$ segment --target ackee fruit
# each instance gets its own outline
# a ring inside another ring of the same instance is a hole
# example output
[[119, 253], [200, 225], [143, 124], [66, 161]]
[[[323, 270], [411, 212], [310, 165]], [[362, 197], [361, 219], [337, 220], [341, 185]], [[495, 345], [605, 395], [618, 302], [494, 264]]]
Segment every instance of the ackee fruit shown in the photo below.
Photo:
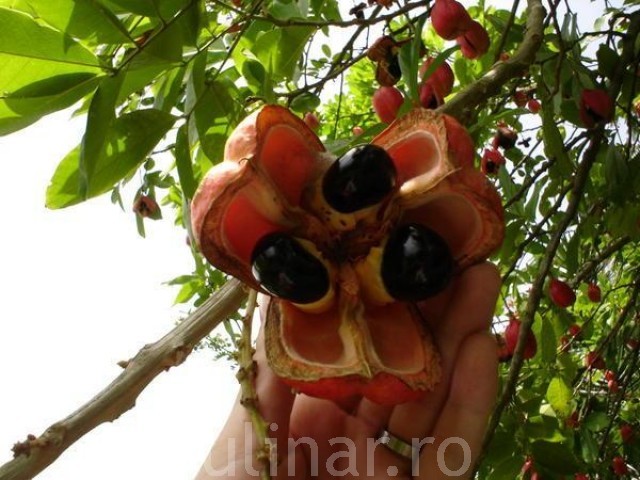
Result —
[[566, 308], [574, 304], [576, 299], [575, 293], [567, 283], [558, 279], [552, 278], [549, 287], [549, 294], [552, 302], [561, 308]]
[[459, 2], [455, 0], [436, 0], [431, 11], [431, 22], [437, 34], [445, 40], [453, 40], [464, 33], [470, 27], [472, 20], [464, 6]]
[[398, 112], [404, 101], [403, 95], [397, 88], [390, 86], [382, 86], [376, 90], [372, 98], [373, 109], [383, 123], [391, 123], [396, 119]]
[[[507, 349], [512, 355], [515, 351], [521, 327], [521, 322], [516, 316], [512, 316], [505, 331], [505, 341]], [[533, 332], [528, 330], [523, 356], [524, 359], [529, 359], [534, 357], [537, 351], [537, 342]]]
[[241, 121], [225, 144], [224, 159], [210, 171], [200, 185], [192, 203], [192, 230], [202, 253], [214, 266], [271, 297], [263, 324], [267, 358], [274, 373], [298, 392], [342, 402], [363, 396], [379, 404], [393, 405], [421, 398], [440, 380], [439, 355], [419, 307], [421, 301], [441, 293], [464, 268], [484, 259], [499, 246], [505, 233], [501, 201], [493, 185], [473, 166], [474, 146], [466, 130], [453, 118], [424, 109], [414, 109], [396, 121], [368, 144], [357, 145], [337, 157], [328, 152], [306, 123], [283, 107], [268, 104]]
[[590, 129], [595, 127], [602, 122], [605, 123], [612, 121], [614, 113], [614, 102], [608, 92], [602, 89], [584, 89], [581, 94], [579, 109], [579, 115], [585, 127]]
[[596, 303], [600, 302], [601, 300], [601, 289], [596, 283], [592, 282], [588, 285], [587, 291], [587, 295], [590, 301]]

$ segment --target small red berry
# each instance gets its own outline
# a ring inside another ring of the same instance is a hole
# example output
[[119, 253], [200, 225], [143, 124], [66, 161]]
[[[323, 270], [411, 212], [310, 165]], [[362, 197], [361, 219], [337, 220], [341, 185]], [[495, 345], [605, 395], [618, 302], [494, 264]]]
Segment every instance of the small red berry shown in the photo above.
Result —
[[525, 91], [521, 90], [516, 90], [513, 96], [513, 100], [516, 105], [517, 106], [521, 108], [525, 106], [529, 100], [529, 96]]
[[608, 388], [611, 393], [617, 393], [619, 390], [619, 385], [617, 381], [615, 380], [609, 380], [607, 383]]
[[537, 114], [541, 109], [541, 104], [538, 100], [534, 99], [530, 99], [527, 103], [527, 107], [533, 114]]
[[630, 443], [634, 435], [634, 431], [632, 426], [628, 424], [625, 423], [620, 426], [619, 430], [623, 443]]
[[398, 112], [404, 100], [401, 92], [397, 88], [389, 86], [382, 86], [376, 90], [372, 98], [373, 109], [383, 123], [390, 123], [396, 119]]
[[575, 480], [589, 480], [589, 476], [583, 473], [576, 473], [574, 479]]
[[363, 134], [364, 133], [364, 129], [363, 128], [359, 126], [355, 126], [354, 128], [353, 126], [352, 132], [354, 136], [359, 136]]
[[564, 335], [560, 337], [560, 344], [561, 348], [560, 351], [562, 352], [566, 352], [569, 350], [570, 342], [570, 338], [568, 335]]
[[569, 333], [572, 337], [576, 337], [581, 334], [582, 330], [582, 328], [577, 324], [573, 324], [569, 327], [568, 331]]
[[565, 423], [565, 424], [568, 428], [575, 429], [579, 426], [580, 422], [579, 421], [579, 415], [577, 411], [573, 411], [570, 416], [566, 418]]
[[586, 128], [594, 128], [598, 123], [603, 122], [607, 123], [612, 121], [615, 107], [613, 100], [607, 91], [600, 89], [584, 89], [581, 94], [579, 115]]
[[617, 476], [622, 476], [628, 474], [628, 468], [625, 462], [624, 458], [620, 457], [621, 456], [617, 456], [612, 459], [612, 465], [613, 473]]
[[601, 355], [594, 351], [590, 351], [585, 358], [585, 366], [590, 369], [605, 370], [606, 366], [605, 362]]
[[554, 278], [552, 278], [549, 288], [549, 294], [552, 301], [558, 306], [562, 308], [566, 308], [574, 304], [576, 299], [576, 295], [569, 285], [565, 282]]
[[616, 373], [610, 370], [606, 370], [604, 374], [604, 377], [606, 381], [616, 380]]
[[631, 350], [636, 350], [634, 349], [638, 348], [639, 341], [636, 339], [628, 339], [626, 343], [627, 348]]
[[587, 295], [588, 297], [591, 302], [597, 303], [601, 301], [601, 289], [596, 283], [592, 282], [588, 284]]

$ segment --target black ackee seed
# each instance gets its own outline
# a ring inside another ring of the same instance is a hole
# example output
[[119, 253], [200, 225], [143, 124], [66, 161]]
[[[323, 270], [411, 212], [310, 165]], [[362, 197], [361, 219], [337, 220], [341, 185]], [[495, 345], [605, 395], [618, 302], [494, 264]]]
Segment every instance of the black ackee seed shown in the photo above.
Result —
[[334, 162], [325, 174], [322, 187], [324, 197], [331, 207], [342, 213], [351, 213], [373, 205], [379, 202], [393, 190], [396, 180], [396, 170], [391, 158], [383, 148], [368, 144], [354, 147]]
[[408, 224], [398, 228], [390, 235], [384, 250], [381, 268], [382, 279], [388, 293], [394, 298], [402, 301], [415, 302], [423, 300], [436, 294], [443, 290], [451, 280], [454, 269], [454, 261], [448, 246], [444, 240], [439, 235], [429, 228], [416, 224]]
[[300, 304], [311, 303], [322, 298], [329, 291], [329, 277], [326, 269], [323, 264], [291, 236], [281, 233], [272, 233], [262, 238], [255, 247], [252, 254], [252, 272], [254, 277], [262, 286], [266, 290], [275, 296]]

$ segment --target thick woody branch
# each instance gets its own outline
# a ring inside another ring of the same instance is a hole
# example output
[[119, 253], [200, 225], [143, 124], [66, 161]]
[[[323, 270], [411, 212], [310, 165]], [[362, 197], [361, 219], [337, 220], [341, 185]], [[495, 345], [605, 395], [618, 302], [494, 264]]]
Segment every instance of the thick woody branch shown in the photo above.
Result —
[[138, 396], [160, 373], [180, 364], [185, 360], [197, 343], [222, 321], [237, 310], [247, 294], [237, 280], [230, 280], [197, 310], [159, 340], [142, 348], [132, 359], [125, 363], [123, 372], [110, 384], [84, 405], [64, 419], [53, 424], [39, 437], [30, 435], [26, 441], [17, 443], [14, 449], [15, 458], [0, 467], [0, 480], [26, 480], [32, 478], [52, 463], [69, 447], [84, 435], [102, 423], [113, 421], [134, 406]]
[[509, 60], [497, 64], [482, 77], [459, 93], [437, 110], [460, 119], [466, 118], [466, 114], [485, 102], [492, 96], [498, 94], [503, 85], [510, 79], [520, 76], [533, 62], [543, 39], [543, 27], [545, 16], [545, 11], [540, 0], [528, 0], [526, 31], [522, 44]]

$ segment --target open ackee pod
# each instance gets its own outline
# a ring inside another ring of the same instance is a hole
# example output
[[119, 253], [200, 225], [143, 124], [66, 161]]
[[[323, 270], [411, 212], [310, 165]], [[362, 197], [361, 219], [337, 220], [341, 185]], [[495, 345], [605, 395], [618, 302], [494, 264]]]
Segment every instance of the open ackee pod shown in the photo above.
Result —
[[465, 129], [452, 118], [422, 109], [415, 109], [388, 127], [368, 145], [354, 148], [338, 159], [327, 152], [315, 134], [298, 118], [281, 106], [268, 105], [246, 118], [233, 132], [225, 148], [225, 159], [208, 173], [192, 202], [193, 231], [202, 252], [213, 265], [272, 296], [264, 324], [267, 357], [274, 372], [301, 393], [341, 401], [360, 395], [388, 406], [420, 398], [440, 380], [439, 356], [416, 303], [442, 290], [456, 273], [490, 255], [500, 244], [505, 234], [501, 202], [494, 188], [473, 166], [474, 146]]

